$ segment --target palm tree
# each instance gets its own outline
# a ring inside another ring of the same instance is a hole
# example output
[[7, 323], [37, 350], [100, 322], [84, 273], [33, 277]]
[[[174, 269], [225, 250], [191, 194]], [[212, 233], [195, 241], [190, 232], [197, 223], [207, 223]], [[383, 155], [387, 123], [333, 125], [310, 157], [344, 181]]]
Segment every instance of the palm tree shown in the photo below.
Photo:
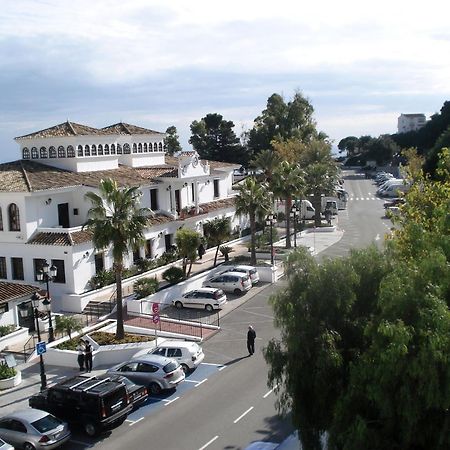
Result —
[[223, 242], [229, 238], [231, 234], [231, 226], [230, 219], [225, 217], [219, 217], [204, 223], [203, 228], [204, 233], [208, 240], [208, 242], [217, 247], [214, 260], [214, 267], [216, 266], [219, 249]]
[[[197, 251], [199, 246], [201, 242], [201, 235], [194, 230], [182, 228], [177, 231], [175, 238], [175, 243], [176, 243], [179, 255], [183, 258], [182, 265], [184, 277], [189, 277], [191, 272], [193, 262], [197, 256]], [[188, 263], [189, 265], [189, 269], [187, 269]]]
[[82, 326], [79, 320], [73, 316], [56, 316], [56, 320], [55, 331], [62, 334], [66, 332], [70, 340], [72, 332], [77, 332], [82, 330]]
[[235, 199], [236, 213], [239, 216], [249, 216], [251, 235], [251, 264], [256, 265], [256, 220], [263, 220], [267, 214], [272, 208], [272, 195], [268, 188], [267, 184], [259, 182], [255, 177], [247, 177], [237, 188], [238, 194]]
[[[303, 171], [299, 168], [297, 164], [293, 164], [283, 160], [275, 170], [270, 185], [275, 197], [285, 200], [286, 232], [286, 248], [291, 248], [290, 223], [290, 213], [293, 199], [299, 197], [303, 191], [304, 185]], [[294, 232], [296, 232], [295, 227], [294, 223]]]
[[130, 248], [137, 248], [144, 240], [144, 231], [147, 225], [148, 216], [152, 211], [147, 208], [139, 208], [140, 191], [138, 187], [129, 187], [119, 188], [117, 182], [111, 179], [105, 179], [100, 182], [99, 189], [100, 193], [90, 192], [86, 193], [85, 198], [90, 200], [92, 205], [88, 212], [88, 222], [83, 226], [93, 233], [93, 242], [96, 249], [104, 249], [110, 246], [112, 250], [113, 264], [116, 282], [117, 322], [116, 335], [117, 339], [122, 339], [124, 335], [122, 291], [122, 276], [124, 268], [124, 256], [128, 254]]
[[263, 150], [250, 162], [252, 166], [263, 170], [265, 179], [268, 182], [270, 182], [272, 177], [273, 172], [278, 165], [280, 164], [281, 160], [280, 156], [275, 152], [271, 150], [267, 149]]

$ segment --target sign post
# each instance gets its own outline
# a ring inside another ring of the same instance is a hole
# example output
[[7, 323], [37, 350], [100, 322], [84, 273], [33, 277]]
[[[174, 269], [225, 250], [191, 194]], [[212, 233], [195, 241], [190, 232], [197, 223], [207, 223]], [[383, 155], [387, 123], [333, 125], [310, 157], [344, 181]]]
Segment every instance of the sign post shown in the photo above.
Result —
[[159, 307], [159, 303], [152, 303], [152, 311], [153, 315], [152, 320], [155, 325], [155, 336], [156, 346], [157, 344], [157, 325], [160, 321], [160, 317], [159, 313], [160, 309]]

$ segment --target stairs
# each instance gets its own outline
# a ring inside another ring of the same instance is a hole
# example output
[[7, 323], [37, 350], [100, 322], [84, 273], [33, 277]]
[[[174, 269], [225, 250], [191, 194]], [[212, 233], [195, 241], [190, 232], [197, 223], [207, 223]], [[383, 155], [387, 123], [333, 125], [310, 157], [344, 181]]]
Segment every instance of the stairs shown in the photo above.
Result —
[[85, 315], [98, 318], [109, 315], [112, 313], [115, 307], [115, 301], [113, 298], [112, 300], [98, 301], [90, 301], [86, 306], [83, 311], [83, 315]]

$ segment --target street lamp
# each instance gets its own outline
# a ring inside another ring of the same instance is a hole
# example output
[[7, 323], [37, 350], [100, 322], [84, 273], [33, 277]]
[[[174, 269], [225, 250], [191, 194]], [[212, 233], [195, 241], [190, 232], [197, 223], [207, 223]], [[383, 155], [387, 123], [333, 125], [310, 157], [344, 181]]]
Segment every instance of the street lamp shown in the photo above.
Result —
[[53, 281], [56, 276], [57, 272], [57, 268], [53, 265], [50, 267], [47, 261], [43, 264], [42, 269], [37, 272], [37, 280], [46, 283], [46, 297], [43, 303], [45, 310], [47, 313], [49, 321], [49, 326], [48, 330], [49, 336], [48, 342], [54, 342], [54, 333], [52, 321], [50, 296], [49, 289], [49, 281]]
[[271, 260], [271, 264], [273, 267], [274, 263], [274, 258], [273, 239], [273, 230], [274, 216], [271, 212], [267, 217], [265, 222], [267, 226], [270, 226], [270, 242]]
[[[41, 296], [35, 291], [31, 297], [32, 305], [31, 310], [37, 333], [38, 343], [41, 342], [41, 338], [38, 317], [39, 319], [39, 312], [38, 307]], [[40, 373], [41, 387], [41, 391], [45, 390], [47, 386], [46, 376], [44, 362], [42, 354], [39, 354], [40, 362]], [[26, 318], [29, 316], [30, 312], [29, 304], [24, 302], [17, 306], [21, 317]]]
[[294, 204], [291, 209], [290, 214], [290, 216], [293, 220], [294, 236], [294, 246], [296, 249], [297, 245], [297, 237], [296, 239], [297, 234], [297, 230], [296, 221], [298, 209], [296, 205]]

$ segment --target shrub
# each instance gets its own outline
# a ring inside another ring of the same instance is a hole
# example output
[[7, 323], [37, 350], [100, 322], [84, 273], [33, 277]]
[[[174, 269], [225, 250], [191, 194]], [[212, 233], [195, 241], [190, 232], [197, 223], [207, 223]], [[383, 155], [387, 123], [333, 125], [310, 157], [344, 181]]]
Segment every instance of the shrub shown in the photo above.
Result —
[[141, 273], [146, 272], [153, 269], [157, 267], [157, 261], [144, 258], [136, 261], [136, 268], [137, 266], [139, 272]]
[[162, 278], [171, 284], [175, 284], [184, 279], [184, 276], [183, 271], [180, 267], [173, 266], [169, 268], [162, 274]]
[[89, 280], [89, 284], [92, 289], [98, 289], [103, 287], [114, 283], [115, 281], [115, 273], [111, 270], [103, 270], [101, 271], [100, 271]]
[[233, 250], [234, 249], [230, 246], [221, 246], [219, 250], [221, 252], [225, 259], [225, 261], [229, 261], [229, 252], [230, 254]]
[[16, 372], [15, 368], [11, 367], [9, 367], [5, 364], [0, 364], [0, 379], [4, 379], [11, 378], [15, 376], [17, 372]]
[[154, 340], [154, 336], [149, 336], [137, 335], [126, 333], [125, 334], [123, 339], [117, 340], [114, 333], [110, 333], [99, 331], [89, 334], [89, 336], [99, 345], [109, 345], [120, 344], [146, 342]]
[[76, 317], [72, 316], [56, 316], [56, 322], [55, 331], [62, 334], [65, 332], [69, 335], [69, 338], [71, 338], [71, 332], [78, 332], [82, 330], [82, 326], [80, 321]]
[[133, 286], [135, 294], [137, 299], [143, 298], [156, 292], [159, 286], [159, 283], [155, 277], [151, 278], [143, 278], [135, 282]]
[[157, 260], [157, 263], [158, 267], [161, 266], [166, 265], [179, 259], [178, 252], [176, 248], [173, 248], [168, 251], [164, 252]]
[[16, 326], [14, 325], [3, 325], [5, 326], [0, 326], [0, 337], [3, 337], [15, 331], [16, 330]]
[[242, 237], [247, 236], [251, 234], [251, 231], [249, 227], [242, 229], [241, 234]]
[[283, 222], [286, 218], [286, 216], [284, 212], [281, 211], [277, 213], [276, 218], [278, 222]]

